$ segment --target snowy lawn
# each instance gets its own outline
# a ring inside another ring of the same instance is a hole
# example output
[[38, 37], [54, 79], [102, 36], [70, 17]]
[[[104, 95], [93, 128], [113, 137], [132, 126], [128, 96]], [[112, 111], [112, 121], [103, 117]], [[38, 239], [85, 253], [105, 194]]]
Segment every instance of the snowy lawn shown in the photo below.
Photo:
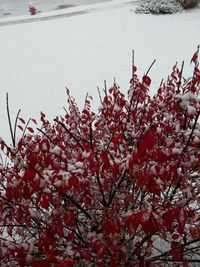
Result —
[[124, 92], [128, 89], [131, 72], [131, 50], [135, 49], [135, 62], [141, 74], [147, 70], [153, 60], [158, 59], [150, 74], [154, 81], [152, 85], [151, 96], [155, 93], [162, 78], [166, 78], [175, 62], [185, 60], [185, 75], [190, 75], [193, 69], [189, 65], [191, 57], [200, 41], [200, 9], [191, 10], [181, 14], [171, 15], [138, 15], [134, 14], [135, 4], [129, 4], [118, 8], [54, 20], [5, 26], [0, 26], [0, 103], [1, 107], [0, 120], [0, 135], [10, 142], [6, 111], [5, 96], [8, 91], [13, 120], [18, 109], [22, 108], [21, 117], [27, 118], [31, 116], [39, 120], [40, 111], [44, 111], [50, 119], [64, 112], [62, 107], [66, 105], [65, 98], [65, 89], [67, 85], [81, 108], [87, 92], [94, 97], [94, 109], [98, 108], [99, 102], [97, 87], [103, 88], [103, 83], [106, 79], [108, 87], [112, 85], [114, 76]]

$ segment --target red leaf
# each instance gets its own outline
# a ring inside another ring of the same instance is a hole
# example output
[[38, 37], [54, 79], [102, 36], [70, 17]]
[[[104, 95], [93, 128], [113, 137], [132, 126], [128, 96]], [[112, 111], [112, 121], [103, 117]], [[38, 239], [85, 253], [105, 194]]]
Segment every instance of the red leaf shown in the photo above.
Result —
[[172, 242], [171, 247], [172, 248], [171, 251], [172, 259], [175, 261], [180, 261], [182, 258], [183, 254], [184, 246], [179, 244], [179, 242]]
[[178, 229], [177, 229], [180, 234], [183, 234], [185, 228], [186, 220], [186, 210], [185, 212], [184, 208], [181, 208], [179, 213], [178, 222], [179, 222]]
[[137, 71], [137, 67], [135, 66], [133, 66], [133, 72], [136, 72]]
[[157, 127], [155, 126], [153, 126], [146, 134], [142, 140], [141, 141], [139, 145], [139, 151], [138, 151], [141, 157], [143, 157], [145, 154], [147, 150], [152, 150], [156, 144], [157, 140], [156, 139], [155, 134]]
[[195, 64], [197, 63], [198, 56], [197, 52], [195, 52], [192, 58], [191, 59], [190, 65], [192, 62]]
[[79, 188], [79, 180], [77, 176], [73, 175], [72, 175], [69, 180], [69, 187], [72, 188], [70, 187]]
[[67, 237], [67, 241], [69, 241], [69, 242], [75, 239], [75, 234], [71, 232], [70, 232]]
[[45, 260], [38, 260], [40, 261], [33, 262], [31, 265], [31, 267], [42, 267], [40, 266], [45, 267], [50, 267], [51, 265], [51, 263]]
[[194, 228], [190, 228], [190, 233], [193, 238], [196, 238], [200, 240], [200, 229], [196, 227], [197, 228], [192, 227]]
[[173, 233], [172, 236], [173, 239], [175, 240], [179, 238], [181, 236], [177, 233]]
[[41, 113], [41, 118], [40, 118], [43, 124], [44, 122], [45, 124], [45, 119], [43, 119], [47, 116], [42, 112]]
[[175, 220], [178, 221], [178, 226], [177, 230], [179, 234], [183, 234], [185, 228], [186, 220], [186, 210], [185, 212], [184, 208], [177, 207], [175, 208], [169, 209], [164, 215], [164, 222], [167, 229], [170, 229], [173, 221]]
[[109, 220], [111, 221], [106, 221], [104, 227], [105, 232], [108, 234], [112, 233], [113, 234], [117, 232], [118, 231], [118, 227], [117, 227], [116, 223], [113, 222], [115, 221]]
[[162, 163], [166, 162], [169, 158], [162, 150], [158, 150], [156, 151], [155, 149], [155, 157], [158, 162]]
[[34, 133], [34, 132], [33, 128], [29, 127], [27, 127], [28, 131], [32, 133]]
[[120, 144], [121, 138], [122, 138], [121, 134], [117, 134], [119, 135], [114, 136], [112, 140], [113, 144], [116, 145]]
[[23, 127], [19, 125], [16, 126], [22, 131], [24, 131]]
[[25, 120], [22, 118], [17, 118], [24, 124], [25, 124]]
[[74, 260], [70, 259], [65, 259], [67, 260], [64, 260], [57, 266], [62, 267], [71, 267], [75, 266], [76, 262]]
[[45, 139], [41, 141], [39, 145], [40, 149], [40, 151], [48, 151], [50, 149], [50, 145], [48, 140], [46, 139]]
[[42, 196], [40, 199], [40, 203], [41, 205], [44, 209], [48, 209], [49, 203], [49, 202], [46, 197]]
[[69, 213], [65, 213], [64, 217], [64, 221], [68, 227], [74, 227], [76, 224], [76, 216], [74, 212], [67, 212]]
[[31, 119], [34, 123], [35, 124], [37, 125], [37, 121], [35, 119]]
[[86, 251], [82, 251], [81, 254], [82, 257], [86, 260], [90, 260], [91, 258], [91, 257], [90, 253]]
[[105, 245], [101, 244], [98, 244], [96, 250], [97, 248], [97, 254], [99, 258], [102, 258], [104, 256], [106, 249]]
[[36, 173], [32, 168], [28, 168], [28, 170], [27, 168], [24, 174], [24, 177], [25, 181], [33, 181], [34, 177], [35, 177]]
[[151, 149], [155, 146], [156, 142], [156, 139], [153, 132], [152, 131], [148, 132], [148, 133], [145, 138], [145, 144], [147, 149]]
[[6, 193], [6, 197], [9, 199], [12, 199], [13, 197], [13, 191], [11, 187], [7, 187]]
[[112, 257], [109, 264], [109, 267], [118, 267], [119, 266], [116, 262], [114, 258]]
[[21, 222], [24, 216], [24, 212], [20, 206], [17, 211], [17, 216], [16, 220], [19, 222]]
[[63, 228], [61, 223], [58, 223], [55, 228], [55, 232], [58, 236], [63, 237]]
[[150, 86], [151, 82], [151, 81], [150, 77], [149, 77], [145, 75], [144, 77], [143, 75], [143, 83], [148, 86]]
[[141, 222], [142, 227], [146, 233], [152, 233], [156, 231], [157, 230], [157, 226], [156, 221], [152, 218], [154, 217], [150, 217], [146, 222], [145, 220], [142, 224]]
[[5, 145], [4, 141], [1, 141], [0, 145], [1, 143], [1, 150], [4, 150]]
[[34, 153], [29, 152], [31, 153], [27, 154], [27, 158], [28, 162], [32, 165], [30, 166], [36, 167], [34, 166], [38, 163], [37, 159], [37, 155]]
[[100, 156], [104, 164], [104, 168], [107, 169], [111, 168], [110, 167], [110, 164], [109, 159], [108, 152], [104, 151], [103, 150], [100, 154]]

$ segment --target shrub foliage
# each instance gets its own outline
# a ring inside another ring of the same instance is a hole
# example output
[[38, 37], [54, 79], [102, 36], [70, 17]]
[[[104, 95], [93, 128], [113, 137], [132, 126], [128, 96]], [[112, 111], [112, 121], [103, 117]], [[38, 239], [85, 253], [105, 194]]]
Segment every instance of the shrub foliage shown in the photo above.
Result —
[[193, 8], [197, 6], [198, 6], [198, 5], [200, 1], [198, 0], [178, 0], [185, 9]]
[[180, 3], [175, 0], [141, 0], [138, 5], [136, 9], [136, 13], [140, 13], [149, 14], [149, 13], [156, 14], [171, 14], [183, 11], [183, 7]]
[[127, 97], [121, 93], [119, 87], [115, 84], [100, 97], [101, 107], [96, 114], [91, 109], [91, 97], [87, 96], [83, 110], [79, 110], [74, 99], [67, 89], [68, 103], [68, 111], [65, 116], [56, 118], [52, 125], [47, 119], [45, 114], [41, 114], [42, 128], [33, 134], [34, 129], [27, 126], [22, 118], [18, 118], [18, 127], [24, 131], [21, 139], [13, 146], [9, 146], [1, 139], [1, 150], [10, 160], [0, 166], [0, 259], [2, 267], [13, 266], [100, 266], [118, 267], [123, 266], [153, 267], [163, 266], [168, 262], [182, 263], [185, 267], [196, 258], [200, 247], [200, 223], [199, 219], [200, 179], [200, 125], [198, 121], [200, 113], [200, 101], [199, 97], [200, 71], [197, 64], [197, 53], [195, 53], [191, 61], [195, 66], [192, 79], [185, 79], [182, 74], [183, 68], [179, 69], [176, 64], [171, 74], [166, 82], [162, 82], [155, 96], [151, 98], [148, 93], [151, 82], [147, 72], [140, 81], [133, 65], [133, 76]]
[[140, 0], [138, 6], [136, 9], [136, 13], [142, 13], [147, 14], [151, 13], [156, 14], [171, 14], [183, 11], [183, 9], [187, 9], [196, 7], [199, 3], [199, 0]]

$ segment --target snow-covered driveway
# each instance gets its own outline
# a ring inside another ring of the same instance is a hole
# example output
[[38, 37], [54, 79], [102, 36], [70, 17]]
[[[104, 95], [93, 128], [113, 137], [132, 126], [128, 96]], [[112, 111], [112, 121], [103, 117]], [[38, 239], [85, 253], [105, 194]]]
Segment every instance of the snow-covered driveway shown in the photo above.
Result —
[[101, 0], [96, 0], [94, 4], [89, 3], [84, 5], [83, 2], [90, 2], [88, 1], [84, 1], [79, 5], [75, 6], [69, 5], [59, 5], [60, 8], [54, 9], [48, 8], [46, 8], [52, 11], [41, 12], [37, 12], [37, 14], [33, 16], [26, 12], [27, 13], [26, 15], [16, 16], [8, 16], [1, 18], [0, 16], [0, 26], [3, 26], [15, 24], [20, 24], [30, 22], [34, 22], [48, 20], [57, 19], [67, 17], [76, 16], [91, 13], [97, 12], [105, 10], [117, 8], [122, 7], [125, 5], [131, 5], [129, 4], [135, 5], [137, 2], [137, 0], [105, 0], [99, 1]]
[[57, 10], [70, 7], [84, 5], [93, 4], [103, 2], [108, 2], [113, 0], [47, 0], [32, 0], [34, 1], [26, 0], [17, 0], [19, 1], [13, 0], [0, 0], [0, 18], [2, 17], [6, 17], [24, 15], [28, 13], [28, 7], [31, 2], [40, 12], [45, 12], [50, 11]]

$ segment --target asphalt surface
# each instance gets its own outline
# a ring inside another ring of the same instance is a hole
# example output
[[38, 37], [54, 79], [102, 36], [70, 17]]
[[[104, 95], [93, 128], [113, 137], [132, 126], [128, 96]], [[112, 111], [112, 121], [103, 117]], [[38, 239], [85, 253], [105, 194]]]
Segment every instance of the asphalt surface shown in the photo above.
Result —
[[109, 2], [113, 0], [35, 0], [31, 2], [31, 0], [0, 0], [0, 18], [10, 17], [24, 15], [28, 14], [28, 9], [30, 4], [34, 5], [37, 9], [40, 12], [44, 12], [62, 9], [75, 6], [86, 5], [104, 2]]

